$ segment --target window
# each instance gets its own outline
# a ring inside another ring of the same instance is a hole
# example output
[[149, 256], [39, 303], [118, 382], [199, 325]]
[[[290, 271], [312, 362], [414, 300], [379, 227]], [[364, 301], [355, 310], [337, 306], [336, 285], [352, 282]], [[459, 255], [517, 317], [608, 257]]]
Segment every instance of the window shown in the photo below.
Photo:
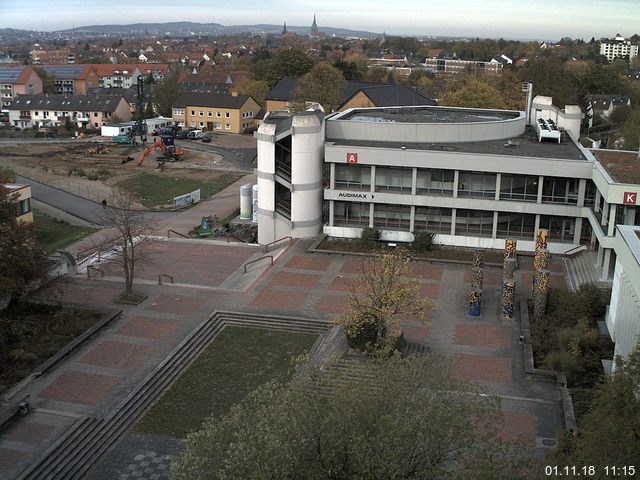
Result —
[[374, 227], [378, 228], [409, 231], [410, 225], [410, 215], [411, 207], [407, 205], [374, 204]]
[[537, 200], [538, 182], [539, 178], [535, 176], [514, 175], [504, 174], [501, 177], [500, 192], [500, 200], [510, 200], [536, 202]]
[[98, 117], [98, 112], [94, 112], [94, 117]]
[[371, 168], [368, 166], [363, 166], [344, 164], [335, 164], [335, 179], [334, 181], [335, 189], [358, 190], [370, 191], [371, 172]]
[[199, 122], [199, 126], [202, 127], [204, 127], [204, 122]]
[[573, 243], [575, 224], [575, 219], [571, 217], [554, 216], [540, 215], [540, 229], [547, 229], [549, 232], [549, 239], [552, 240], [563, 243]]
[[230, 118], [230, 112], [225, 112], [225, 118]]
[[393, 191], [411, 194], [412, 174], [412, 169], [408, 168], [377, 167], [375, 173], [376, 180], [375, 187], [375, 191]]
[[495, 198], [496, 178], [496, 174], [492, 173], [460, 171], [459, 175], [458, 190], [458, 196], [481, 197]]
[[221, 112], [216, 112], [216, 116], [217, 118], [221, 118]]
[[524, 214], [509, 212], [499, 212], [498, 216], [497, 231], [497, 237], [502, 239], [511, 238], [518, 238], [527, 240], [531, 240], [534, 236], [535, 220], [535, 215], [529, 214]]
[[369, 225], [369, 214], [370, 208], [368, 203], [334, 201], [334, 225], [365, 227]]
[[190, 122], [190, 126], [191, 128], [195, 128], [196, 126], [196, 122]]
[[28, 198], [18, 202], [16, 206], [17, 212], [16, 210], [16, 215], [19, 216], [23, 215], [30, 212], [31, 211], [30, 206], [30, 199]]
[[455, 235], [462, 236], [474, 236], [491, 237], [493, 228], [493, 212], [489, 211], [477, 210], [457, 209], [456, 212]]
[[597, 188], [592, 180], [587, 180], [586, 184], [585, 197], [584, 203], [586, 207], [587, 206], [593, 207], [595, 203], [595, 196]]
[[195, 110], [191, 110], [191, 115], [194, 116], [195, 116]]
[[199, 111], [199, 116], [204, 116], [204, 112], [203, 111]]
[[38, 110], [37, 112], [36, 110], [34, 113], [35, 116], [38, 116], [39, 114]]
[[578, 195], [578, 188], [579, 180], [574, 178], [545, 177], [543, 182], [542, 199], [542, 203], [556, 203], [577, 205]]
[[453, 196], [454, 172], [453, 170], [428, 169], [417, 169], [417, 193], [420, 194], [428, 193], [433, 194], [439, 194]]
[[225, 124], [225, 130], [230, 130], [231, 127], [230, 124], [226, 123], [228, 124]]
[[207, 114], [208, 117], [212, 117], [212, 112], [210, 111], [208, 111]]
[[425, 231], [435, 233], [441, 233], [450, 234], [451, 228], [451, 218], [452, 210], [448, 208], [415, 207], [414, 231], [416, 232]]

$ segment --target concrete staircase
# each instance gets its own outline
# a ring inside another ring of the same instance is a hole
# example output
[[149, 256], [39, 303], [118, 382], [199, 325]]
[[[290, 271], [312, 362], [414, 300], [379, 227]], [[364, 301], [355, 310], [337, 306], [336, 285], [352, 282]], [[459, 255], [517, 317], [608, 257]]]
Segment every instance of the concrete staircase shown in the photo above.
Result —
[[88, 472], [100, 458], [107, 451], [134, 425], [143, 413], [182, 373], [222, 330], [227, 325], [231, 325], [301, 333], [322, 333], [328, 329], [328, 323], [319, 320], [290, 317], [218, 311], [202, 323], [171, 352], [164, 361], [107, 416], [102, 418], [91, 416], [81, 417], [46, 451], [18, 476], [19, 480], [41, 480], [48, 479], [73, 480], [86, 478]]
[[593, 284], [599, 286], [606, 286], [606, 282], [600, 282], [598, 274], [594, 265], [594, 258], [592, 253], [585, 251], [581, 251], [570, 257], [565, 257], [564, 259], [570, 282], [573, 291], [578, 290], [582, 285], [589, 284]]

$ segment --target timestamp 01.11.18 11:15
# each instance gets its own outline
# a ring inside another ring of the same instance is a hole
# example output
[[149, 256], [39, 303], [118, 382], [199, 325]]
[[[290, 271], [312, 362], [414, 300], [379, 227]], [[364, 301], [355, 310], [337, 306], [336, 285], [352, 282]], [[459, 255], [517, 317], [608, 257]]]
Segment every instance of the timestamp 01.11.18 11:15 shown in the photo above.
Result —
[[[580, 466], [574, 465], [566, 465], [562, 466], [552, 465], [547, 465], [545, 468], [545, 475], [552, 478], [567, 477], [581, 477], [588, 478], [597, 476], [599, 478], [603, 475], [607, 477], [616, 478], [636, 478], [636, 466], [632, 465], [624, 466], [602, 466], [598, 467], [591, 465]], [[640, 473], [640, 466], [638, 470]]]

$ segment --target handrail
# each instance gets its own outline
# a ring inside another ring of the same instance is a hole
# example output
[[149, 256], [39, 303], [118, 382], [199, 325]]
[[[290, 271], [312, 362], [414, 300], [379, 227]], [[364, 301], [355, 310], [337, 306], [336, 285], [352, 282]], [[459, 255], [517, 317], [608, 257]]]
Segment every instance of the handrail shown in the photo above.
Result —
[[185, 238], [189, 238], [188, 236], [184, 235], [179, 232], [176, 231], [172, 229], [169, 229], [167, 232], [167, 238], [170, 238], [170, 232], [172, 232], [180, 236], [181, 237]]
[[90, 274], [91, 270], [95, 270], [101, 273], [101, 277], [104, 277], [104, 272], [103, 270], [96, 267], [90, 265], [90, 266], [87, 267], [87, 279], [89, 279], [91, 278]]
[[578, 245], [578, 246], [573, 247], [570, 249], [564, 252], [563, 251], [562, 257], [563, 255], [563, 259], [566, 258], [566, 254], [567, 255], [582, 248], [585, 248], [586, 250], [586, 246], [582, 245]]
[[292, 237], [290, 236], [286, 236], [279, 239], [273, 241], [265, 245], [265, 252], [266, 254], [269, 250], [269, 246], [273, 245], [281, 241], [289, 239], [289, 245], [293, 244], [292, 243]]
[[254, 263], [266, 258], [269, 258], [270, 260], [270, 264], [273, 265], [274, 260], [272, 255], [266, 255], [264, 256], [244, 264], [244, 273], [248, 272], [247, 271], [247, 266]]
[[162, 277], [167, 277], [170, 281], [171, 285], [172, 284], [174, 283], [174, 279], [173, 276], [166, 274], [159, 274], [158, 277], [158, 285], [162, 285]]

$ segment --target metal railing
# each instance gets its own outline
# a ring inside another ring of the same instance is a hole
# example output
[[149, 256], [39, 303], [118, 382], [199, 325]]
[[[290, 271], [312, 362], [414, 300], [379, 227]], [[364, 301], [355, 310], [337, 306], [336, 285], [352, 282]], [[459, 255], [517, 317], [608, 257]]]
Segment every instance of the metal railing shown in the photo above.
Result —
[[269, 249], [269, 247], [278, 243], [285, 240], [289, 240], [289, 245], [293, 244], [292, 243], [292, 238], [291, 236], [287, 236], [273, 241], [265, 245], [265, 253], [268, 253]]
[[159, 274], [158, 277], [158, 285], [162, 285], [162, 278], [164, 277], [168, 278], [171, 284], [175, 283], [174, 282], [174, 277], [170, 275], [166, 274]]
[[248, 262], [245, 264], [244, 265], [244, 273], [247, 273], [247, 266], [251, 264], [255, 263], [261, 260], [268, 258], [270, 259], [270, 265], [273, 265], [274, 260], [272, 255], [266, 255], [264, 256], [259, 258], [252, 261]]
[[176, 231], [172, 229], [169, 229], [167, 232], [167, 238], [170, 238], [170, 233], [173, 232], [175, 234], [179, 235], [181, 237], [185, 238], [189, 238], [189, 237]]
[[565, 257], [566, 259], [566, 256], [574, 253], [581, 250], [582, 249], [587, 249], [587, 247], [583, 245], [579, 245], [574, 247], [562, 253], [563, 260]]

